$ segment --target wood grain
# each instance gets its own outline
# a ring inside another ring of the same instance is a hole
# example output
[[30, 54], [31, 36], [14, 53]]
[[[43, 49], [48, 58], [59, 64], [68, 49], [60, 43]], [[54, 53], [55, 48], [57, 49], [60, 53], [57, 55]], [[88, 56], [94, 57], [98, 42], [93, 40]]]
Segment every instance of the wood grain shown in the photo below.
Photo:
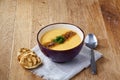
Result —
[[32, 48], [33, 47], [37, 44], [36, 37], [37, 32], [44, 26], [52, 23], [61, 22], [71, 23], [80, 26], [84, 31], [86, 35], [89, 33], [93, 33], [97, 36], [99, 43], [98, 47], [95, 49], [102, 53], [104, 57], [100, 59], [97, 63], [98, 74], [96, 75], [92, 75], [90, 71], [90, 68], [88, 68], [79, 73], [70, 80], [119, 80], [120, 76], [120, 46], [120, 38], [119, 34], [120, 26], [119, 28], [120, 22], [120, 1], [118, 0], [66, 0], [16, 0], [0, 0], [0, 52], [0, 64], [2, 64], [0, 67], [0, 80], [43, 80], [43, 79], [39, 77], [34, 75], [29, 71], [22, 68], [18, 63], [17, 58], [16, 59], [18, 49], [22, 47]]
[[[18, 64], [17, 57], [17, 53], [18, 49], [23, 48], [21, 47], [25, 47], [30, 48], [31, 35], [32, 21], [32, 0], [17, 0], [16, 7], [16, 13], [15, 22], [14, 35], [13, 46], [14, 46], [12, 54], [11, 61], [10, 71], [9, 80], [33, 80], [33, 79], [35, 80], [39, 77], [36, 77], [30, 72], [24, 69]], [[18, 75], [14, 74], [17, 72]]]
[[4, 0], [0, 0], [0, 52], [1, 50], [0, 55], [0, 80], [8, 80], [9, 78], [10, 64], [12, 54], [11, 56], [11, 54], [13, 46], [12, 47], [13, 41], [13, 31], [14, 27], [15, 15], [15, 1], [13, 0], [8, 0], [10, 1]]
[[112, 69], [109, 70], [109, 75], [107, 75], [107, 79], [110, 79], [119, 80], [120, 76], [120, 67], [119, 69], [120, 65], [119, 63], [120, 59], [120, 53], [119, 55], [120, 51], [119, 53], [120, 49], [120, 40], [119, 40], [120, 38], [119, 33], [120, 35], [119, 29], [120, 31], [120, 26], [119, 28], [120, 22], [120, 1], [118, 0], [108, 0], [107, 2], [103, 0], [100, 0], [100, 4], [101, 10], [103, 15], [106, 28], [108, 40], [107, 40], [109, 43], [110, 48], [109, 49], [111, 53], [108, 54], [112, 56], [113, 57], [109, 58], [111, 65], [108, 66]]

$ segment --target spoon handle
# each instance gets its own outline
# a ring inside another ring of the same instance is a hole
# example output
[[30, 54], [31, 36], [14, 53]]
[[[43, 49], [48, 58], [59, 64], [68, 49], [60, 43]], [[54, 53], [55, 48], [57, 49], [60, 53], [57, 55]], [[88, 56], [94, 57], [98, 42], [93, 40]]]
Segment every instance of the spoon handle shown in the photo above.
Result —
[[92, 74], [97, 74], [96, 64], [94, 55], [94, 51], [95, 50], [91, 49], [91, 68]]

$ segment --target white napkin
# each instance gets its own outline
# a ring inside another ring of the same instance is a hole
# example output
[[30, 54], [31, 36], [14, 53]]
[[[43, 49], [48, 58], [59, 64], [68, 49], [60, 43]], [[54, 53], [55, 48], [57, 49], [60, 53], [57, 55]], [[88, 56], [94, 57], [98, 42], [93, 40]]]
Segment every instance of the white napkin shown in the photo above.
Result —
[[[35, 69], [31, 70], [33, 73], [34, 74], [35, 74], [41, 77], [46, 80], [68, 80], [81, 71], [85, 68], [87, 68], [90, 64], [90, 49], [84, 45], [82, 49], [78, 55], [71, 61], [66, 63], [57, 63], [53, 62], [47, 57], [42, 53], [38, 46], [39, 45], [35, 46], [32, 50], [36, 52], [36, 53], [41, 59], [43, 63], [43, 65]], [[95, 52], [95, 60], [97, 60], [102, 57], [102, 55], [100, 52], [96, 51], [93, 51]]]

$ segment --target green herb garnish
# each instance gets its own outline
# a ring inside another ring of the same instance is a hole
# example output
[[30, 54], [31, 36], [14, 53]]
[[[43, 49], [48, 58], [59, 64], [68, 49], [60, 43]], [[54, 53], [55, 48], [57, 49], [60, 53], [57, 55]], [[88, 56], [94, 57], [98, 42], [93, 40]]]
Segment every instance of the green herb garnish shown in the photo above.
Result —
[[62, 43], [66, 40], [65, 39], [63, 36], [57, 36], [56, 39], [53, 40], [53, 42], [61, 44]]

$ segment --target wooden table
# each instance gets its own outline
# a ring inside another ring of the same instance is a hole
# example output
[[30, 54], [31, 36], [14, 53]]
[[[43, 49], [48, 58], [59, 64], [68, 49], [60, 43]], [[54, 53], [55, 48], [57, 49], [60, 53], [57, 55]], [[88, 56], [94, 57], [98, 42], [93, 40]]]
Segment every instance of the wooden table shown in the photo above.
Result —
[[99, 41], [99, 45], [96, 49], [102, 53], [104, 57], [100, 59], [97, 63], [98, 74], [93, 76], [90, 72], [90, 68], [84, 70], [71, 79], [74, 80], [120, 80], [120, 0], [68, 0], [0, 0], [0, 80], [42, 80], [42, 78], [40, 78], [34, 75], [30, 72], [28, 71], [23, 69], [18, 63], [17, 58], [16, 59], [18, 49], [22, 47], [32, 48], [33, 47], [37, 44], [36, 37], [36, 35], [39, 29], [50, 23], [63, 22], [71, 23], [79, 26], [83, 29], [85, 33], [86, 34], [90, 33], [94, 33], [97, 37]]

